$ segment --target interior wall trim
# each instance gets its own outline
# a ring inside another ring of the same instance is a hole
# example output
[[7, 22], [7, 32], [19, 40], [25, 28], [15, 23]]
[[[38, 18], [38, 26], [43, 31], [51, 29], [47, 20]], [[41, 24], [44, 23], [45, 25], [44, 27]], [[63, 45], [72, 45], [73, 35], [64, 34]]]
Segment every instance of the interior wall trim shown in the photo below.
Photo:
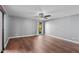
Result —
[[2, 49], [1, 53], [3, 53], [4, 49], [4, 13], [5, 13], [1, 5], [0, 6], [0, 10], [2, 13]]
[[16, 38], [27, 37], [32, 36], [36, 36], [36, 34], [32, 34], [34, 35], [26, 35], [18, 36], [8, 37], [8, 39]]
[[2, 11], [2, 49], [4, 52], [4, 13]]
[[79, 44], [79, 42], [77, 41], [70, 40], [62, 37], [51, 35], [45, 35], [48, 36], [58, 38], [62, 40], [64, 40], [70, 42], [77, 44]]

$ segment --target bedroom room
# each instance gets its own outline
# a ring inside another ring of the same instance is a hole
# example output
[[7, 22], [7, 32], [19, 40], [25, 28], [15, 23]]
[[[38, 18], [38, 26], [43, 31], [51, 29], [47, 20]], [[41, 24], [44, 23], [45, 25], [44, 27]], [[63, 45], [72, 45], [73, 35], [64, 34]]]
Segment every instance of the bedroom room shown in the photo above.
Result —
[[0, 40], [0, 52], [7, 53], [79, 53], [79, 5], [0, 5], [0, 32], [1, 30], [0, 37], [1, 37]]

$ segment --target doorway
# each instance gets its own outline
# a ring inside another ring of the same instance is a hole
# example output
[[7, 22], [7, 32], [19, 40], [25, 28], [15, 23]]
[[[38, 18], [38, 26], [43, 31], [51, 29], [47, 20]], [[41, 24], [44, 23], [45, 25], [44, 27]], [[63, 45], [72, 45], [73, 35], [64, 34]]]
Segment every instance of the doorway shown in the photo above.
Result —
[[43, 21], [38, 21], [37, 27], [37, 31], [38, 35], [44, 35], [45, 33], [45, 22]]

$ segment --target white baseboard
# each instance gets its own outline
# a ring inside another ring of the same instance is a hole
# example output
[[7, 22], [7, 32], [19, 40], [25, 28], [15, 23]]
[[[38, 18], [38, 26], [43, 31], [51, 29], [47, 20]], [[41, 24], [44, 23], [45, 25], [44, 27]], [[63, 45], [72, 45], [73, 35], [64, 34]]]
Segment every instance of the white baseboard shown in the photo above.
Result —
[[8, 38], [4, 45], [4, 47], [5, 49], [7, 45], [9, 41], [9, 40]]
[[45, 36], [49, 36], [61, 39], [62, 40], [63, 40], [74, 43], [79, 44], [79, 42], [77, 41], [75, 41], [63, 38], [58, 36], [51, 35], [47, 35]]
[[37, 35], [35, 34], [31, 35], [27, 35], [19, 36], [8, 37], [8, 39], [17, 38], [24, 37], [35, 36]]

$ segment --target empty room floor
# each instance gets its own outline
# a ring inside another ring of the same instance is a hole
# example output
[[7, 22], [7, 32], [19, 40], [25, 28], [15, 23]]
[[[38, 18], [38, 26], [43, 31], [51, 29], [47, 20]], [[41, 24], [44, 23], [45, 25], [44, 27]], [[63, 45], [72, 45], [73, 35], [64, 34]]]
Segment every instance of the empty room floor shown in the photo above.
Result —
[[7, 45], [7, 46], [4, 51], [6, 53], [70, 53], [77, 52], [78, 54], [79, 50], [79, 44], [77, 44], [63, 40], [62, 40], [58, 38], [48, 36], [44, 35], [41, 35], [37, 36], [32, 36], [26, 37], [16, 38], [10, 39]]

